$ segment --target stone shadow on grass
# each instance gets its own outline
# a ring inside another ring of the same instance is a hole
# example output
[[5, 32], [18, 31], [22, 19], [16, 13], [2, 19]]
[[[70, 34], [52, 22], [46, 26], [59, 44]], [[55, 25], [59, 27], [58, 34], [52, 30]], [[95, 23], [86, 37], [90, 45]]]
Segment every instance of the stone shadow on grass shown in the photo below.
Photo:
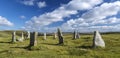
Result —
[[28, 47], [9, 47], [12, 48], [19, 48], [26, 49]]
[[2, 53], [8, 52], [8, 50], [3, 50], [5, 51], [0, 51], [0, 55]]
[[9, 47], [11, 48], [15, 48], [28, 50], [28, 51], [39, 50], [42, 48], [38, 46], [26, 46], [24, 47]]
[[65, 43], [59, 44], [60, 43], [55, 44], [47, 43], [40, 43], [42, 44], [49, 45], [60, 46], [67, 46], [65, 45], [63, 44]]
[[15, 48], [22, 49], [31, 50], [31, 46], [25, 46], [23, 47], [9, 47], [11, 48]]
[[79, 48], [88, 49], [92, 49], [94, 47], [90, 46], [86, 46], [82, 45], [83, 46], [78, 46], [75, 48]]
[[0, 43], [10, 43], [12, 42], [8, 42], [0, 41]]
[[57, 46], [59, 44], [55, 44], [47, 43], [40, 43], [42, 44], [49, 45], [53, 45]]

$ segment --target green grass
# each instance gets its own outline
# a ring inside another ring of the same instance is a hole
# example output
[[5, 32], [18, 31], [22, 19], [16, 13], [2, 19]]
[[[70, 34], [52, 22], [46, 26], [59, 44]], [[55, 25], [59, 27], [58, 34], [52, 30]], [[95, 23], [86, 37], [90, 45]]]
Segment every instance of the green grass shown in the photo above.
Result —
[[[11, 33], [9, 32], [10, 33], [4, 32], [0, 32], [0, 58], [119, 58], [120, 56], [120, 34], [106, 34], [102, 35], [103, 38], [106, 44], [106, 47], [104, 48], [99, 48], [99, 47], [95, 49], [89, 47], [93, 46], [92, 45], [92, 41], [93, 35], [81, 35], [81, 38], [80, 39], [72, 40], [72, 35], [68, 35], [64, 36], [64, 45], [55, 45], [58, 43], [58, 39], [53, 39], [53, 36], [47, 36], [47, 40], [43, 40], [43, 38], [44, 37], [40, 36], [37, 38], [38, 44], [36, 47], [32, 47], [32, 50], [29, 50], [25, 48], [29, 45], [29, 40], [25, 40], [24, 42], [19, 42], [13, 43], [15, 44], [10, 43], [11, 39]], [[20, 37], [18, 36], [17, 36], [18, 38]]]

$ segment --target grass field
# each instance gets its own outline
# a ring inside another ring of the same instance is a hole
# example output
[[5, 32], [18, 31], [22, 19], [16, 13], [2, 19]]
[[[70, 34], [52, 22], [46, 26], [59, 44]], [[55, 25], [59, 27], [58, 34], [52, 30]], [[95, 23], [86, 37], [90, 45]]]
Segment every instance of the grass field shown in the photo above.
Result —
[[[29, 45], [29, 40], [25, 40], [24, 42], [17, 42], [13, 44], [14, 43], [10, 43], [11, 39], [11, 33], [9, 32], [2, 32], [1, 30], [0, 35], [0, 58], [119, 58], [120, 56], [120, 34], [102, 34], [102, 36], [106, 44], [106, 47], [104, 48], [99, 48], [99, 47], [95, 49], [89, 47], [92, 46], [92, 41], [93, 35], [80, 35], [81, 37], [80, 39], [72, 40], [72, 34], [70, 35], [65, 35], [64, 38], [64, 45], [55, 45], [58, 43], [58, 39], [53, 39], [53, 36], [47, 36], [47, 40], [43, 40], [43, 38], [44, 37], [40, 36], [37, 38], [38, 44], [37, 46], [32, 48], [32, 50], [29, 50], [25, 48]], [[19, 37], [18, 35], [17, 37]]]

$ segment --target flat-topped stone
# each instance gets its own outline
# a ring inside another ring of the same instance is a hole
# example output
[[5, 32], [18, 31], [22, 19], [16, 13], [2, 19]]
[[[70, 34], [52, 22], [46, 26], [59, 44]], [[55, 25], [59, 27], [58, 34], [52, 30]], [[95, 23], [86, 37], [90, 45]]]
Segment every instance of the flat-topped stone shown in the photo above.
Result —
[[30, 45], [28, 46], [36, 46], [37, 44], [37, 40], [38, 32], [31, 32], [30, 35]]
[[16, 42], [16, 33], [15, 30], [12, 34], [12, 42]]
[[44, 33], [44, 38], [42, 39], [46, 40], [46, 33]]

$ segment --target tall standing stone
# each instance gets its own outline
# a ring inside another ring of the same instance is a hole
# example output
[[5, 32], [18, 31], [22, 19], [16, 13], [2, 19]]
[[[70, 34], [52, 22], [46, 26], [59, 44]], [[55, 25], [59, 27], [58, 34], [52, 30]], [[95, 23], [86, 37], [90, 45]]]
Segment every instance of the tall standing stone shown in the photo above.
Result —
[[56, 39], [57, 37], [56, 31], [53, 36], [53, 39]]
[[24, 33], [22, 31], [22, 38], [24, 41]]
[[80, 37], [79, 33], [75, 31], [74, 31], [73, 35], [73, 39], [79, 39]]
[[77, 38], [77, 34], [75, 30], [73, 34], [73, 39], [76, 39]]
[[42, 39], [46, 40], [46, 33], [44, 33], [44, 38]]
[[80, 38], [80, 34], [77, 32], [76, 38], [79, 39]]
[[27, 31], [27, 38], [30, 38], [30, 33], [31, 32]]
[[64, 44], [63, 40], [63, 36], [61, 31], [58, 27], [58, 31], [57, 34], [58, 32], [59, 44]]
[[94, 35], [93, 42], [93, 47], [105, 47], [105, 45], [104, 41], [101, 36], [99, 32], [98, 31], [94, 31]]
[[12, 43], [16, 42], [16, 33], [15, 30], [12, 34]]
[[30, 35], [30, 45], [28, 46], [36, 46], [37, 44], [37, 40], [38, 32], [31, 32]]

